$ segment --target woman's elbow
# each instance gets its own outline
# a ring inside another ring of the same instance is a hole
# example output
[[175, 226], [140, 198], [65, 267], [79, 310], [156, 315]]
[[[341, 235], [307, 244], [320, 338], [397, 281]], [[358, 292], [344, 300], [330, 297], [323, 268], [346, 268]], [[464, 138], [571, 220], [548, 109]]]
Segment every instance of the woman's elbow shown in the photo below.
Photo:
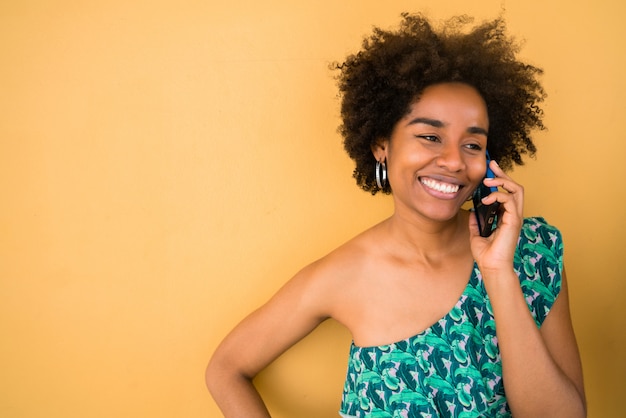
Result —
[[206, 386], [210, 393], [214, 396], [221, 386], [223, 387], [224, 382], [227, 376], [228, 372], [222, 361], [214, 355], [210, 360], [205, 370], [205, 382]]

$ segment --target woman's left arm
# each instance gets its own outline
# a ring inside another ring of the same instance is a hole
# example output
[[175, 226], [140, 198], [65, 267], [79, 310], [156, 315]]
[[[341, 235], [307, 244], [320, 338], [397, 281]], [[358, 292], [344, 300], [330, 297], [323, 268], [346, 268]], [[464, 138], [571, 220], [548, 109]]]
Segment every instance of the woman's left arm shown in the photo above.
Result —
[[497, 229], [490, 238], [480, 238], [474, 217], [470, 217], [470, 230], [472, 251], [480, 269], [493, 310], [499, 347], [502, 359], [504, 385], [508, 403], [515, 418], [526, 417], [563, 417], [570, 418], [587, 416], [581, 363], [570, 316], [567, 284], [564, 270], [562, 276], [562, 288], [545, 320], [539, 330], [529, 309], [517, 275], [513, 268], [513, 259], [523, 219], [523, 187], [516, 183], [493, 162], [491, 167], [497, 177], [484, 182], [490, 186], [498, 186], [505, 190], [493, 193], [482, 201], [487, 204], [498, 201], [504, 209]]
[[548, 350], [557, 365], [563, 372], [572, 381], [576, 388], [585, 409], [586, 409], [586, 401], [581, 360], [570, 315], [568, 287], [566, 278], [565, 269], [563, 269], [562, 276], [562, 287], [560, 293], [543, 323], [540, 332]]
[[496, 323], [496, 329], [503, 367], [503, 377], [507, 400], [515, 417], [559, 417], [570, 418], [587, 416], [581, 363], [569, 312], [569, 305], [565, 273], [562, 277], [562, 288], [552, 308], [540, 329], [538, 329], [527, 305], [516, 274], [512, 271], [512, 277], [493, 277], [488, 289]]

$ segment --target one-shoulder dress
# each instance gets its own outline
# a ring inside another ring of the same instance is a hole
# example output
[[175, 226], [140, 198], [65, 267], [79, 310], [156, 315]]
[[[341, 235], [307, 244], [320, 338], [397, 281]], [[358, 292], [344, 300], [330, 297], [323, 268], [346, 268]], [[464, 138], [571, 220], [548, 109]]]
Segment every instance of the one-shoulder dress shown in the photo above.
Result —
[[[351, 345], [340, 411], [341, 417], [401, 417], [405, 418], [444, 417], [510, 417], [511, 413], [507, 404], [502, 377], [502, 364], [496, 336], [496, 326], [490, 302], [478, 268], [475, 263], [470, 279], [462, 295], [452, 310], [432, 326], [412, 337], [388, 345], [365, 347]], [[561, 289], [563, 260], [563, 243], [559, 230], [541, 218], [526, 218], [523, 223], [514, 260], [514, 268], [518, 276], [530, 311], [538, 327], [543, 323]]]

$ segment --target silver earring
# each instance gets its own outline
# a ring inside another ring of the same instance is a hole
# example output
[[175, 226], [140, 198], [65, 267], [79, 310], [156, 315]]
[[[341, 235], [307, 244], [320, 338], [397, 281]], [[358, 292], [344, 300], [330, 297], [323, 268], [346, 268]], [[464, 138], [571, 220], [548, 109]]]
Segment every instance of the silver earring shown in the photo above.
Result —
[[375, 171], [376, 183], [379, 189], [383, 189], [387, 184], [387, 171], [385, 162], [377, 161]]

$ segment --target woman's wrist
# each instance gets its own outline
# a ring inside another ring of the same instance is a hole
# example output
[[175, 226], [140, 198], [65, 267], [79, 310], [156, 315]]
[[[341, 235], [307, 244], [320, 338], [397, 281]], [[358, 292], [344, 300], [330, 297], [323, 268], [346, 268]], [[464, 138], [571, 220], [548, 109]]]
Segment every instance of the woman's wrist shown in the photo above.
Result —
[[497, 267], [481, 268], [479, 264], [479, 270], [481, 271], [481, 275], [487, 291], [490, 297], [492, 292], [499, 290], [507, 289], [511, 287], [518, 289], [520, 289], [519, 278], [512, 265], [504, 267]]

